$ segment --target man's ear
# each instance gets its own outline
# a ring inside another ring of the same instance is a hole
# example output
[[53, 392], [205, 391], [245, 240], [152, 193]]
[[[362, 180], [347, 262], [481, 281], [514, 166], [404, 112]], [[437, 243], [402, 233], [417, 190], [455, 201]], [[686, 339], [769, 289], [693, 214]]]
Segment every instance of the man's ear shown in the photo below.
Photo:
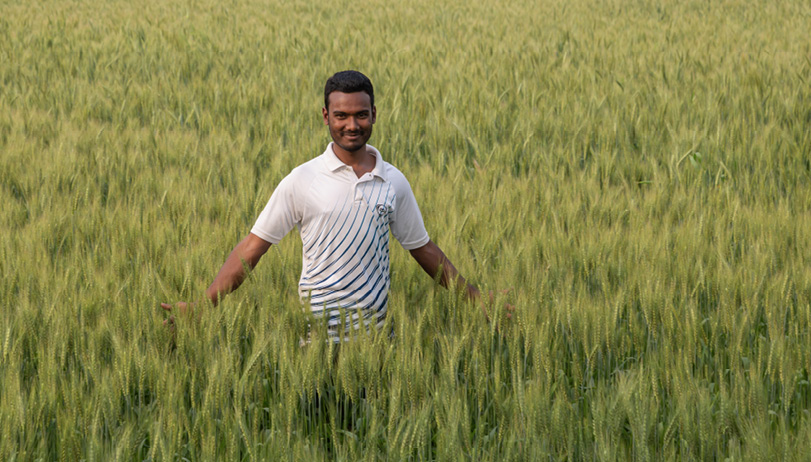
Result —
[[371, 116], [371, 122], [373, 125], [376, 121], [376, 107], [374, 106], [372, 107]]
[[325, 125], [328, 125], [328, 110], [326, 107], [322, 107], [322, 112], [323, 120]]

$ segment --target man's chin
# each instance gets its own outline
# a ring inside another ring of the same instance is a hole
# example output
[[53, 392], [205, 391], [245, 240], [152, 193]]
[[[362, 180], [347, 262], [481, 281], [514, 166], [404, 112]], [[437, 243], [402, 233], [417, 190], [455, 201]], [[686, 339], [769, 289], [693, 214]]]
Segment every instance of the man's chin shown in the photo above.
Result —
[[335, 142], [336, 145], [345, 151], [354, 153], [363, 150], [367, 147], [365, 142], [352, 143], [351, 144], [345, 143], [340, 143], [336, 141]]

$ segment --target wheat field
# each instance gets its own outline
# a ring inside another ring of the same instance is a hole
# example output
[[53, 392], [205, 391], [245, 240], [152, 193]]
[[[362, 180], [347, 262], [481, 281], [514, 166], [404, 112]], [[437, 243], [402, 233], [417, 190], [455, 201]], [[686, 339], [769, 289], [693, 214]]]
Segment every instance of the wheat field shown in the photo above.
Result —
[[[811, 425], [811, 53], [811, 2], [797, 1], [550, 0], [409, 2], [190, 1], [0, 1], [0, 460], [473, 460], [807, 460]], [[277, 183], [295, 166], [321, 153], [330, 138], [320, 116], [325, 78], [342, 69], [359, 69], [375, 83], [378, 120], [370, 142], [409, 178], [431, 236], [471, 281], [498, 294], [490, 323], [479, 310], [430, 280], [399, 245], [392, 242], [392, 287], [386, 328], [337, 346], [317, 340], [300, 347], [311, 320], [302, 310], [296, 292], [302, 253], [295, 231], [269, 252], [240, 289], [196, 320], [179, 321], [175, 335], [165, 328], [159, 303], [199, 298], [232, 248], [249, 230]], [[506, 303], [516, 305], [511, 320], [497, 308]]]

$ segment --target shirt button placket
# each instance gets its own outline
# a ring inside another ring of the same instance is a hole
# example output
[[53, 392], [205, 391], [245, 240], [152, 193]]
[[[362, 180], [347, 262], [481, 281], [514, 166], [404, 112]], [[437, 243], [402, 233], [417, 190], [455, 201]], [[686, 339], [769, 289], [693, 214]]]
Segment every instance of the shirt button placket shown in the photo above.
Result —
[[361, 183], [361, 179], [356, 179], [356, 180], [353, 185], [354, 194], [354, 198], [355, 202], [362, 202], [363, 200], [363, 194], [361, 186], [360, 188]]

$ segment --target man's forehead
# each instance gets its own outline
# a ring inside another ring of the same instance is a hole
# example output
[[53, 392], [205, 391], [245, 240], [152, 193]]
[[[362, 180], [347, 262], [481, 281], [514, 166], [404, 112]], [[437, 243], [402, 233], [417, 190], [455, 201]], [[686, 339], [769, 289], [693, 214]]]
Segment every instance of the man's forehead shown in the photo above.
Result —
[[330, 110], [335, 110], [340, 107], [341, 108], [352, 109], [356, 110], [371, 109], [371, 98], [367, 93], [362, 91], [349, 93], [346, 93], [338, 91], [334, 91], [329, 94], [328, 98]]

